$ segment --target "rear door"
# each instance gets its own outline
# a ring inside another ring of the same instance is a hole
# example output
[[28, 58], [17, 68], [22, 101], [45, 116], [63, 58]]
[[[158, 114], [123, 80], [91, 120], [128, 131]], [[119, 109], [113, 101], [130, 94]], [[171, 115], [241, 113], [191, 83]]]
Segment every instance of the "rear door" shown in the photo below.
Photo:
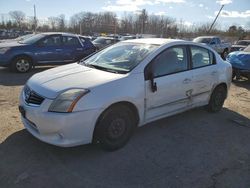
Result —
[[146, 121], [152, 120], [168, 114], [175, 113], [188, 107], [193, 88], [192, 87], [192, 74], [189, 68], [188, 64], [187, 51], [185, 46], [175, 46], [177, 47], [172, 47], [165, 50], [161, 53], [146, 67], [145, 72], [145, 88], [146, 104], [145, 115]]
[[63, 50], [62, 58], [64, 63], [77, 61], [78, 60], [83, 56], [84, 50], [84, 49], [80, 42], [78, 38], [74, 36], [62, 36]]
[[218, 82], [218, 70], [217, 68], [215, 56], [213, 52], [205, 48], [191, 45], [190, 48], [191, 64], [192, 68], [193, 82], [193, 88], [194, 90], [192, 96], [193, 103], [195, 104], [207, 102], [209, 98], [211, 90], [213, 89], [214, 84]]

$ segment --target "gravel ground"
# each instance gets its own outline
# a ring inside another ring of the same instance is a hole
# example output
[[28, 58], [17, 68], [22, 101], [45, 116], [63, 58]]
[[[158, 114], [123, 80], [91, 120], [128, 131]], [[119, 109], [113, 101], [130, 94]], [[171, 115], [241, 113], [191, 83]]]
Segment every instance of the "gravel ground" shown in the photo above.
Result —
[[101, 150], [95, 145], [88, 145], [71, 148], [60, 148], [43, 143], [31, 136], [23, 127], [17, 107], [19, 93], [24, 84], [31, 75], [47, 68], [39, 68], [28, 74], [19, 74], [11, 73], [6, 69], [0, 67], [0, 183], [0, 187], [90, 187], [166, 187], [175, 188], [179, 187], [192, 188], [212, 188], [216, 187], [239, 188], [246, 188], [250, 186], [250, 82], [245, 80], [238, 81], [232, 84], [229, 95], [221, 112], [213, 114], [207, 112], [202, 108], [196, 109], [151, 123], [137, 130], [135, 134], [125, 147], [115, 152], [106, 152]]

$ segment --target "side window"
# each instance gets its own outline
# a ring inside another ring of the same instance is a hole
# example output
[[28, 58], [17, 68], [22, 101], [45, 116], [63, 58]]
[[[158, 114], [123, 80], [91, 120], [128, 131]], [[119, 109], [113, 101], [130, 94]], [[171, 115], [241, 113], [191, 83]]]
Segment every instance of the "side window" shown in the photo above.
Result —
[[79, 41], [76, 37], [64, 36], [62, 37], [63, 41], [63, 44], [66, 46], [75, 46], [80, 45]]
[[61, 40], [60, 36], [56, 35], [58, 36], [50, 36], [40, 41], [39, 44], [43, 46], [60, 46], [61, 44]]
[[210, 42], [210, 44], [214, 45], [217, 44], [216, 38], [212, 38]]
[[195, 46], [191, 46], [191, 54], [192, 64], [192, 68], [197, 68], [206, 66], [210, 65], [215, 64], [214, 60], [214, 56], [213, 53], [208, 50], [204, 48]]
[[183, 47], [177, 46], [179, 47], [173, 47], [166, 50], [157, 56], [153, 61], [152, 68], [154, 77], [157, 77], [166, 75], [179, 72], [184, 71], [188, 69], [188, 65], [186, 49], [187, 48]]

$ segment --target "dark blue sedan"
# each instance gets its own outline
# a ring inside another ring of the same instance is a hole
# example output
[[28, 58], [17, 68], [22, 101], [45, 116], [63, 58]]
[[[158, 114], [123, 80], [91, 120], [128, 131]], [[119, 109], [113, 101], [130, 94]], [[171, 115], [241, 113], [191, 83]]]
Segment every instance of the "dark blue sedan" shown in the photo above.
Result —
[[227, 61], [231, 63], [233, 70], [232, 78], [233, 80], [235, 76], [238, 80], [241, 76], [246, 77], [250, 80], [250, 45], [242, 51], [238, 51], [232, 52], [227, 56]]
[[9, 67], [12, 71], [23, 72], [27, 72], [36, 65], [56, 65], [68, 63], [75, 62], [87, 56], [96, 51], [95, 47], [90, 40], [91, 39], [78, 35], [71, 34], [65, 33], [40, 33], [21, 41], [16, 41], [5, 43], [0, 43], [0, 66]]

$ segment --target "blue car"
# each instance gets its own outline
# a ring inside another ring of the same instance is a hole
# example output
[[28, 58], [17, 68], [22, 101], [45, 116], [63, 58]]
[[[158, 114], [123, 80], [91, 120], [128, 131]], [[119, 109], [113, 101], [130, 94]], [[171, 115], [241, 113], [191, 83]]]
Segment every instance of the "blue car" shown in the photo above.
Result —
[[233, 80], [236, 76], [236, 79], [238, 79], [242, 76], [248, 78], [250, 81], [250, 45], [242, 51], [238, 51], [232, 52], [227, 56], [227, 61], [231, 63], [233, 70], [232, 78]]
[[28, 38], [21, 41], [16, 41], [5, 43], [0, 43], [0, 66], [5, 67], [9, 67], [13, 71], [20, 72], [24, 73], [29, 71], [33, 67], [37, 65], [57, 65], [74, 62], [78, 61], [96, 51], [95, 47], [90, 40], [90, 39], [79, 35], [64, 33], [40, 33]]

